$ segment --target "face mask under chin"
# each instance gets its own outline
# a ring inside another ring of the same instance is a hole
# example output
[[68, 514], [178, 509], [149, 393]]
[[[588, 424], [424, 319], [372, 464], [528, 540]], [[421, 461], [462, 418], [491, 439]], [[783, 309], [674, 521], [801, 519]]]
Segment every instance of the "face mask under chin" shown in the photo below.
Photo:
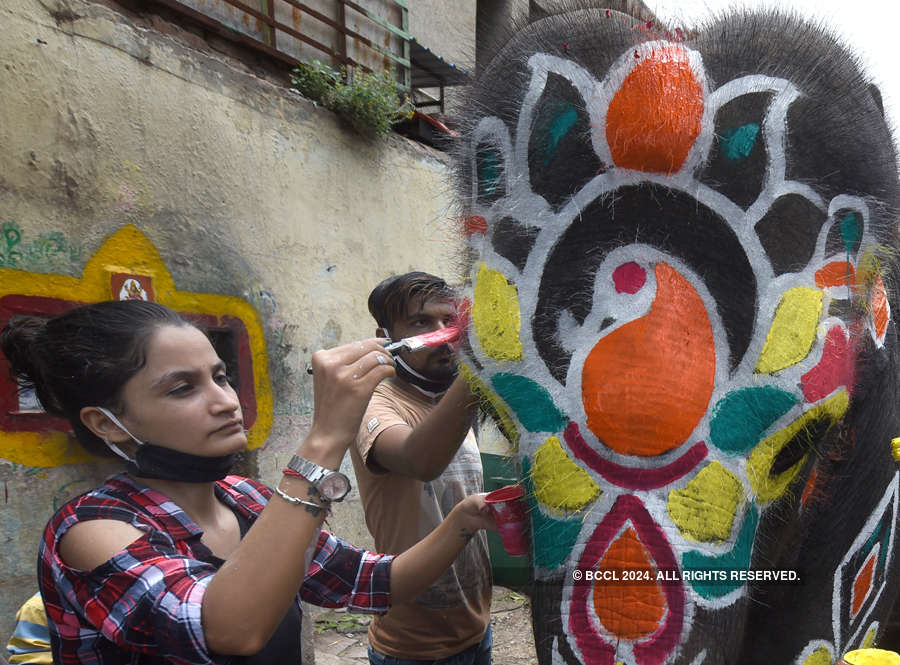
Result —
[[395, 356], [395, 369], [398, 377], [410, 384], [420, 392], [429, 397], [437, 397], [449, 389], [456, 377], [457, 371], [455, 367], [448, 377], [437, 380], [430, 379], [415, 371], [405, 362], [399, 356]]
[[199, 456], [148, 443], [139, 447], [135, 457], [135, 462], [129, 464], [128, 472], [139, 477], [185, 482], [211, 482], [222, 479], [229, 474], [237, 459], [237, 453], [214, 457]]
[[129, 457], [115, 444], [104, 439], [109, 449], [127, 462], [127, 472], [137, 477], [194, 483], [211, 482], [222, 479], [229, 474], [237, 459], [237, 453], [213, 457], [196, 455], [142, 441], [136, 437], [107, 409], [98, 407], [108, 418], [136, 442], [138, 447], [134, 458]]

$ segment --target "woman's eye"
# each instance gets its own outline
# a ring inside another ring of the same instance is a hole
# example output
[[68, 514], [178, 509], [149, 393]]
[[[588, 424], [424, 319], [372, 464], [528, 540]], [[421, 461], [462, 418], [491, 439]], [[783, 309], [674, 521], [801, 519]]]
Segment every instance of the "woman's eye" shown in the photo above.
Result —
[[225, 385], [229, 383], [227, 374], [223, 373], [222, 374], [218, 374], [214, 376], [214, 380], [217, 384], [221, 385]]
[[180, 384], [169, 391], [169, 395], [179, 396], [189, 394], [194, 387], [190, 384]]

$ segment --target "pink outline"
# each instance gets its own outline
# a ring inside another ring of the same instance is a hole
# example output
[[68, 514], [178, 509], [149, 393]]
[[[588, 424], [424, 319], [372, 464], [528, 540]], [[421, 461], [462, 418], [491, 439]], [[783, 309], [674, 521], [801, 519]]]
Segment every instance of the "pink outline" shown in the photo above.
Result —
[[[658, 570], [663, 569], [678, 569], [674, 554], [661, 529], [638, 498], [631, 495], [621, 495], [594, 531], [577, 566], [582, 570], [594, 570], [626, 521], [631, 521], [641, 541], [647, 548]], [[676, 645], [684, 620], [685, 593], [682, 584], [663, 583], [662, 587], [668, 606], [664, 623], [651, 637], [633, 643], [634, 654], [641, 665], [660, 665]], [[599, 658], [599, 665], [612, 665], [615, 653], [613, 647], [595, 629], [588, 618], [588, 613], [593, 611], [589, 598], [593, 584], [579, 584], [574, 586], [570, 605], [569, 628], [587, 662], [594, 662], [595, 657]]]

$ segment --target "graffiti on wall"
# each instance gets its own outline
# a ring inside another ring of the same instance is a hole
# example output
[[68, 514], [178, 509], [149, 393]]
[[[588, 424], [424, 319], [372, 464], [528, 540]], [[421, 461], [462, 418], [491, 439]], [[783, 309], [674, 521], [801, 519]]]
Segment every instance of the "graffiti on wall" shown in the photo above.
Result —
[[42, 233], [33, 239], [27, 238], [21, 227], [14, 221], [5, 221], [0, 226], [0, 268], [8, 268], [41, 272], [47, 272], [51, 270], [65, 270], [82, 263], [82, 247], [71, 244], [61, 232]]
[[[471, 352], [463, 371], [485, 399], [508, 438], [515, 443], [532, 509], [533, 567], [542, 621], [534, 622], [541, 662], [646, 665], [707, 662], [702, 633], [747, 602], [750, 570], [763, 559], [757, 534], [768, 509], [788, 498], [803, 512], [826, 480], [819, 471], [815, 439], [840, 430], [857, 391], [860, 353], [884, 357], [893, 319], [885, 283], [883, 241], [876, 236], [878, 205], [856, 188], [825, 193], [801, 174], [808, 158], [791, 138], [807, 130], [795, 106], [808, 93], [799, 82], [763, 73], [713, 79], [701, 52], [680, 41], [652, 39], [611, 55], [607, 71], [596, 71], [581, 63], [571, 23], [539, 42], [565, 45], [557, 52], [507, 49], [525, 65], [521, 90], [496, 78], [514, 64], [502, 61], [474, 99], [487, 113], [472, 122], [461, 163], [468, 216], [463, 226], [473, 252]], [[898, 480], [896, 473], [880, 492], [874, 512], [859, 524], [833, 573], [832, 614], [816, 636], [780, 662], [829, 663], [849, 648], [871, 643], [879, 625], [875, 612], [895, 555]], [[598, 582], [573, 582], [573, 571], [599, 573]], [[880, 463], [889, 467], [888, 439], [878, 451]], [[637, 583], [627, 587], [607, 583], [631, 575]]]
[[[79, 304], [114, 299], [136, 299], [153, 300], [170, 307], [208, 333], [218, 353], [225, 360], [242, 405], [250, 449], [258, 448], [266, 440], [272, 425], [272, 396], [263, 328], [259, 315], [247, 301], [236, 297], [178, 290], [157, 249], [136, 226], [126, 225], [109, 237], [86, 263], [80, 278], [0, 267], [0, 326], [16, 314], [54, 315]], [[5, 358], [0, 357], [0, 458], [31, 467], [52, 467], [91, 460], [90, 456], [74, 441], [65, 420], [48, 416], [33, 397], [23, 392], [9, 379]]]

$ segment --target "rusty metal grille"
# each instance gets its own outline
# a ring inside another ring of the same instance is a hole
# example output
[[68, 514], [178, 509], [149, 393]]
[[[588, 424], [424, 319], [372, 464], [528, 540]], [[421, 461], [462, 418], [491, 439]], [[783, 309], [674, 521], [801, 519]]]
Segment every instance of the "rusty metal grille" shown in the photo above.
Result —
[[160, 4], [200, 22], [223, 36], [251, 47], [291, 65], [318, 60], [336, 67], [359, 67], [366, 71], [386, 72], [409, 90], [411, 83], [410, 38], [408, 31], [408, 8], [404, 0], [279, 0], [155, 0]]

